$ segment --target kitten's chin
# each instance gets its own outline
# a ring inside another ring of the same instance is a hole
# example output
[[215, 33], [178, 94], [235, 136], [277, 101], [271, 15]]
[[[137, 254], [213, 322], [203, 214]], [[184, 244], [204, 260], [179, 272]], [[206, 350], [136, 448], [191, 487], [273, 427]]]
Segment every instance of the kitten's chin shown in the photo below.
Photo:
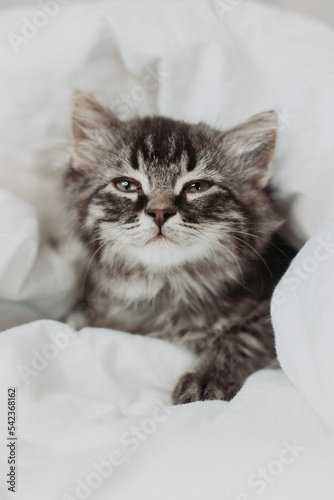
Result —
[[131, 249], [131, 254], [135, 253], [136, 258], [146, 267], [155, 271], [176, 267], [187, 263], [192, 262], [200, 257], [197, 251], [191, 247], [183, 247], [166, 237], [160, 235], [152, 239], [144, 247], [135, 247]]

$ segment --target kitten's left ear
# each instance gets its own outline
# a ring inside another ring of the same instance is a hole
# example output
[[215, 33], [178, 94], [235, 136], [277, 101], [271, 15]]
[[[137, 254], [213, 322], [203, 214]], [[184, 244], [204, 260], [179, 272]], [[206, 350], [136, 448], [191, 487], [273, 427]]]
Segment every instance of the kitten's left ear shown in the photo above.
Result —
[[271, 165], [276, 145], [277, 131], [277, 113], [270, 111], [256, 115], [225, 133], [223, 137], [223, 149], [224, 153], [227, 157], [228, 163], [235, 173], [236, 169], [240, 170], [241, 175], [254, 186], [262, 188], [266, 186], [271, 176]]

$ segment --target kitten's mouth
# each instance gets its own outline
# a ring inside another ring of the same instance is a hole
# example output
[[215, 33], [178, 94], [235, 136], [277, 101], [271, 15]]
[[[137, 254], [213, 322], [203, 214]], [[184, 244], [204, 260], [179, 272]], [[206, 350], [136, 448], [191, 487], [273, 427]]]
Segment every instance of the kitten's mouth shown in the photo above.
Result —
[[170, 239], [162, 233], [161, 232], [157, 234], [157, 235], [147, 242], [147, 243], [162, 242], [166, 241], [170, 241]]
[[150, 242], [159, 241], [167, 240], [168, 239], [164, 234], [160, 233], [158, 235], [153, 238]]

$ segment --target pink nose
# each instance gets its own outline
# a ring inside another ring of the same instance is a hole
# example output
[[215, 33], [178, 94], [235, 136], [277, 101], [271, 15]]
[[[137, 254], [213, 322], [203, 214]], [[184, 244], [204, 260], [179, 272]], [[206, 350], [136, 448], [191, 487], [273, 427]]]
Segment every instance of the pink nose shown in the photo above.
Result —
[[163, 227], [162, 226], [166, 221], [168, 219], [174, 215], [176, 214], [176, 210], [170, 208], [167, 208], [163, 209], [149, 209], [144, 212], [149, 216], [152, 217], [159, 228]]

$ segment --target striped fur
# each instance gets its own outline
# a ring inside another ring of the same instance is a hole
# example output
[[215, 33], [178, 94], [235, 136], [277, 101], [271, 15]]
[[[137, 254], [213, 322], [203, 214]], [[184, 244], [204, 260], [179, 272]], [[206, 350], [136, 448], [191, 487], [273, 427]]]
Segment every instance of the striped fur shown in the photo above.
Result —
[[[233, 129], [222, 132], [203, 124], [192, 125], [162, 117], [150, 117], [121, 122], [88, 95], [78, 93], [74, 96], [72, 127], [73, 135], [72, 160], [64, 175], [64, 185], [71, 222], [71, 237], [80, 243], [84, 257], [82, 300], [75, 319], [89, 324], [158, 337], [187, 346], [198, 354], [198, 360], [192, 371], [184, 376], [174, 389], [173, 399], [176, 404], [205, 399], [231, 399], [250, 373], [271, 363], [275, 357], [273, 334], [269, 316], [269, 295], [285, 264], [278, 271], [271, 269], [273, 258], [269, 252], [275, 233], [281, 222], [275, 211], [268, 182], [276, 138], [277, 117], [273, 112], [262, 113]], [[125, 180], [137, 189], [133, 191], [121, 191], [117, 183]], [[152, 215], [163, 212], [164, 224], [160, 227]]]

